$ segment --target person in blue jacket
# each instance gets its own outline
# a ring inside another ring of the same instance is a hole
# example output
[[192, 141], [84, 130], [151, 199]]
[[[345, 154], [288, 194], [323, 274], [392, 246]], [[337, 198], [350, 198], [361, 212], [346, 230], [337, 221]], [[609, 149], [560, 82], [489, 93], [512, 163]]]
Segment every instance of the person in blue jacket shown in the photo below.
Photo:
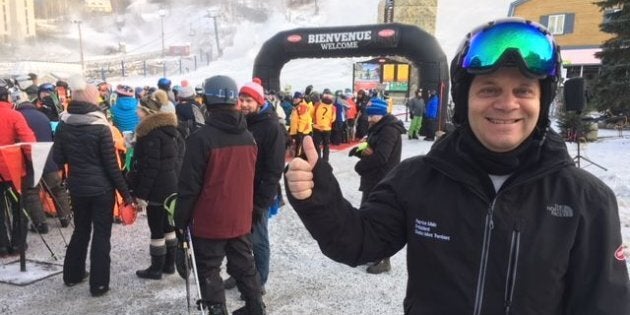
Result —
[[424, 140], [429, 141], [434, 141], [435, 137], [435, 131], [439, 114], [439, 107], [440, 103], [438, 98], [436, 90], [429, 90], [429, 99], [427, 104], [425, 113], [423, 121], [424, 129], [423, 127], [425, 137]]
[[138, 101], [135, 97], [135, 92], [132, 87], [124, 85], [119, 85], [116, 91], [117, 96], [115, 104], [111, 107], [112, 118], [114, 126], [122, 132], [134, 132], [139, 122], [139, 118], [137, 114], [138, 105]]

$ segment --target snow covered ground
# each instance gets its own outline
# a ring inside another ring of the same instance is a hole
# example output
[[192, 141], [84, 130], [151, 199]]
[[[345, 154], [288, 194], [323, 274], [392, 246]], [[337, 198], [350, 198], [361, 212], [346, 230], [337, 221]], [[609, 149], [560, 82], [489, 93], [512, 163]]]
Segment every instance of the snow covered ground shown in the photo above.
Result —
[[[316, 243], [310, 236], [293, 210], [288, 205], [283, 208], [278, 216], [270, 220], [271, 250], [271, 272], [264, 299], [268, 307], [269, 314], [401, 314], [406, 285], [406, 253], [404, 249], [392, 258], [393, 270], [387, 274], [375, 275], [367, 274], [364, 267], [353, 268], [333, 262], [321, 253]], [[42, 314], [186, 314], [185, 282], [176, 275], [167, 276], [161, 281], [142, 280], [135, 276], [135, 270], [148, 266], [149, 260], [148, 243], [149, 233], [146, 218], [143, 214], [133, 226], [114, 225], [112, 236], [111, 292], [100, 298], [92, 298], [89, 293], [89, 285], [85, 283], [69, 288], [64, 285], [60, 274], [25, 287], [0, 284], [0, 313], [17, 315]], [[625, 243], [630, 245], [630, 173], [627, 168], [630, 157], [630, 132], [619, 138], [615, 131], [600, 130], [599, 141], [583, 146], [583, 155], [609, 169], [604, 171], [592, 166], [585, 168], [600, 178], [615, 191], [619, 203], [623, 234]], [[353, 169], [356, 159], [348, 157], [346, 151], [331, 153], [331, 162], [347, 199], [357, 206], [360, 201], [359, 180]], [[52, 263], [50, 255], [36, 234], [29, 233], [29, 245], [28, 258]], [[419, 140], [409, 140], [403, 135], [403, 158], [427, 153], [432, 143]], [[64, 256], [64, 243], [55, 227], [45, 237], [57, 255]], [[227, 291], [228, 307], [232, 311], [242, 305], [236, 290]], [[71, 228], [62, 229], [66, 239], [70, 238]], [[568, 144], [571, 153], [575, 155], [575, 144]], [[16, 259], [0, 259], [0, 264], [5, 264]], [[48, 223], [53, 226], [57, 223], [50, 218]]]

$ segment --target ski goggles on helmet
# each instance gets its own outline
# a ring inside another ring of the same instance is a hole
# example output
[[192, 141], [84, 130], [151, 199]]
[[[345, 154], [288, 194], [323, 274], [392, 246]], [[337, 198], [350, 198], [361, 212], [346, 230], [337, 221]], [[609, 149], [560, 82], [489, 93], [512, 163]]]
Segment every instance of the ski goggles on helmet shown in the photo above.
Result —
[[526, 20], [512, 18], [498, 21], [471, 33], [467, 41], [460, 65], [470, 73], [475, 74], [488, 73], [503, 65], [517, 65], [523, 70], [534, 76], [541, 78], [548, 76], [554, 77], [559, 75], [559, 66], [561, 62], [558, 48], [549, 32], [541, 25]]
[[53, 84], [49, 83], [45, 83], [41, 85], [40, 84], [39, 91], [41, 92], [45, 92], [52, 93], [55, 91], [55, 87]]

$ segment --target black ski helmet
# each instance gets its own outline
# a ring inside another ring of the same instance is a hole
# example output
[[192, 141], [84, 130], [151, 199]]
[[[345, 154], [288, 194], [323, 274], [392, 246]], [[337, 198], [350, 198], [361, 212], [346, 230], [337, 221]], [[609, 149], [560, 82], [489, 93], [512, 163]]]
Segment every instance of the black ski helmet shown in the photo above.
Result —
[[217, 75], [206, 79], [203, 84], [204, 96], [206, 106], [219, 105], [233, 105], [237, 104], [238, 98], [238, 89], [234, 80], [227, 76], [221, 75]]
[[[537, 23], [519, 18], [508, 18], [490, 22], [476, 28], [471, 32], [466, 35], [465, 39], [458, 49], [450, 65], [451, 87], [451, 95], [455, 106], [452, 120], [457, 125], [461, 125], [467, 123], [468, 117], [468, 94], [473, 79], [475, 75], [462, 67], [464, 57], [467, 53], [470, 46], [470, 40], [476, 34], [489, 28], [498, 23], [513, 22], [527, 23], [535, 26], [541, 30], [544, 34], [549, 34], [548, 30], [543, 26]], [[543, 78], [539, 79], [541, 90], [541, 94], [540, 103], [541, 107], [537, 127], [540, 132], [544, 132], [550, 123], [548, 115], [550, 106], [555, 97], [558, 84], [561, 78], [561, 70], [562, 63], [560, 55], [560, 49], [554, 39], [554, 48], [557, 52], [557, 60], [554, 65], [556, 68], [555, 75], [549, 75]], [[498, 65], [489, 72], [491, 72], [502, 66], [518, 66], [521, 72], [526, 75], [529, 75], [523, 67], [524, 63], [523, 56], [514, 51], [507, 51], [501, 59]]]

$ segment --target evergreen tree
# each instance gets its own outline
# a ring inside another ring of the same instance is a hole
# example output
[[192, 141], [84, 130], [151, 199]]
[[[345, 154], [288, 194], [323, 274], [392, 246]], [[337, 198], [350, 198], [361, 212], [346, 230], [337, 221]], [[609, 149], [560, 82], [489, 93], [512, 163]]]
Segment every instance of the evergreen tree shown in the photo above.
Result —
[[601, 111], [609, 111], [614, 114], [621, 114], [630, 115], [630, 0], [605, 0], [596, 3], [604, 13], [604, 21], [600, 26], [602, 31], [613, 35], [613, 37], [606, 41], [602, 46], [602, 51], [595, 55], [602, 60], [602, 65], [601, 72], [593, 90], [593, 99], [596, 104], [597, 109]]

